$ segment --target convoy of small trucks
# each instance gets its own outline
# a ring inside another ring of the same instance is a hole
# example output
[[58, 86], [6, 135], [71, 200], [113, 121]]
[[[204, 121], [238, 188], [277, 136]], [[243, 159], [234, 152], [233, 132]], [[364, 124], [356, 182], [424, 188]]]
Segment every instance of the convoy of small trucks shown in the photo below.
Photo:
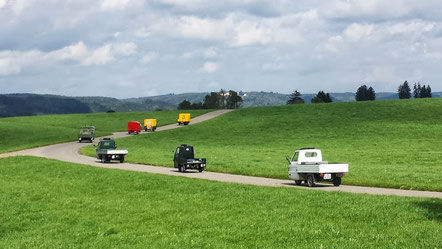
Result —
[[[322, 151], [314, 148], [303, 148], [295, 151], [290, 159], [287, 155], [285, 159], [289, 162], [288, 171], [288, 177], [295, 181], [295, 185], [301, 185], [304, 181], [309, 187], [313, 187], [318, 181], [328, 181], [332, 182], [334, 186], [340, 186], [342, 177], [347, 174], [349, 168], [348, 164], [330, 164], [322, 159]], [[174, 161], [174, 168], [178, 168], [179, 172], [185, 172], [189, 169], [194, 169], [202, 172], [206, 167], [206, 158], [195, 158], [193, 145], [181, 144], [174, 152], [173, 163]], [[117, 150], [117, 145], [112, 138], [102, 138], [97, 145], [93, 144], [96, 150], [96, 157], [103, 163], [109, 162], [115, 160], [123, 163], [125, 158], [128, 154], [128, 150], [124, 149]], [[93, 141], [95, 137], [95, 126], [84, 126], [78, 135], [79, 142], [86, 140]], [[137, 134], [141, 131], [141, 123], [137, 121], [131, 121], [127, 123], [128, 134], [132, 133]], [[155, 131], [157, 127], [157, 123], [156, 119], [144, 119], [144, 127], [145, 131]], [[180, 113], [178, 119], [178, 125], [182, 124], [186, 125], [190, 123], [190, 113]]]

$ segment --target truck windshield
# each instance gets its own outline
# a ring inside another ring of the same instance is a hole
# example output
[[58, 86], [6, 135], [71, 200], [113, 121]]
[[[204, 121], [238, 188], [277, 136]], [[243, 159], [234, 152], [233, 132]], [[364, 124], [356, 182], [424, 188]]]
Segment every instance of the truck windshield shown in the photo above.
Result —
[[191, 147], [183, 147], [185, 148], [181, 148], [180, 155], [181, 158], [188, 159], [193, 159], [194, 157], [193, 148]]
[[292, 161], [297, 161], [298, 159], [299, 154], [300, 153], [296, 152], [295, 153], [293, 156]]
[[105, 141], [101, 142], [100, 148], [103, 149], [115, 149], [116, 147], [115, 142], [113, 141]]

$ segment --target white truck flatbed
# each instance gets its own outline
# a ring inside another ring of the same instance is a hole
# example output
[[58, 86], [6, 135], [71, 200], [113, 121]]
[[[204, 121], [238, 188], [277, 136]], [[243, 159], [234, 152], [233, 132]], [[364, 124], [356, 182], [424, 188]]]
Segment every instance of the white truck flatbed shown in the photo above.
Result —
[[108, 150], [104, 153], [107, 154], [120, 155], [124, 155], [128, 154], [128, 150]]
[[339, 186], [341, 182], [341, 178], [346, 175], [349, 170], [349, 164], [330, 164], [326, 161], [322, 161], [322, 154], [321, 150], [312, 148], [306, 148], [304, 149], [296, 150], [290, 160], [287, 156], [286, 158], [289, 162], [288, 175], [290, 179], [295, 180], [296, 185], [300, 185], [303, 181], [307, 183], [310, 187], [315, 185], [316, 181], [333, 181], [334, 186]]

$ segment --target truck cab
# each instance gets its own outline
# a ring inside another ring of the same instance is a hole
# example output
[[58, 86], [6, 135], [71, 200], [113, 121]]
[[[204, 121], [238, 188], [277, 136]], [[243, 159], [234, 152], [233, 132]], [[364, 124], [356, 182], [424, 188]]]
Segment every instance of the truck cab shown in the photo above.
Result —
[[294, 152], [290, 159], [287, 155], [286, 159], [289, 161], [288, 174], [289, 178], [295, 180], [295, 184], [300, 185], [304, 181], [310, 187], [314, 186], [316, 182], [323, 181], [332, 181], [334, 186], [339, 186], [341, 183], [341, 178], [347, 174], [348, 170], [348, 164], [330, 164], [326, 161], [323, 161], [322, 153], [321, 150], [313, 148], [302, 148]]

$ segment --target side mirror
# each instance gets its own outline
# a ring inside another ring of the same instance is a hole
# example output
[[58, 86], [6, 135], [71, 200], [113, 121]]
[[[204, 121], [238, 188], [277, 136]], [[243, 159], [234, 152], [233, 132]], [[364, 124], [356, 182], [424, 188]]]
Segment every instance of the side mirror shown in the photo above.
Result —
[[290, 164], [291, 162], [288, 156], [286, 154], [286, 159]]

